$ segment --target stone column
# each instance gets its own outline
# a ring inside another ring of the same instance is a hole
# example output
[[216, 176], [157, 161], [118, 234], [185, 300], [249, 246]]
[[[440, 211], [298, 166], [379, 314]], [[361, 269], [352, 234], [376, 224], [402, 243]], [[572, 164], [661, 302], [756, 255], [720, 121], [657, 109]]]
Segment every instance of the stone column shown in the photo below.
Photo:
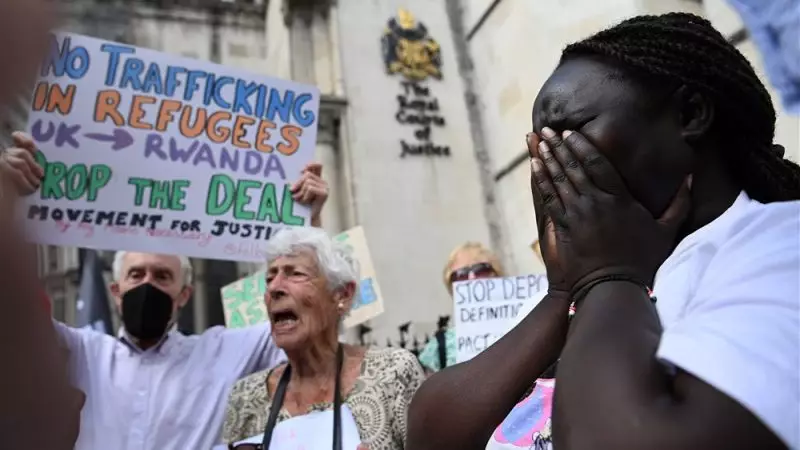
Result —
[[193, 286], [194, 290], [192, 300], [193, 304], [192, 309], [194, 317], [194, 332], [199, 333], [206, 329], [208, 321], [207, 307], [208, 297], [207, 293], [206, 266], [207, 261], [203, 259], [191, 259], [193, 267]]
[[294, 81], [316, 85], [322, 94], [321, 106], [318, 118], [318, 133], [315, 159], [324, 165], [323, 175], [328, 182], [331, 190], [329, 199], [322, 215], [323, 227], [331, 233], [337, 233], [353, 225], [344, 213], [344, 206], [348, 203], [349, 193], [342, 175], [345, 164], [341, 147], [340, 128], [341, 119], [346, 103], [342, 97], [343, 93], [338, 46], [338, 29], [335, 25], [335, 2], [331, 0], [284, 0], [283, 9], [285, 26], [288, 30], [289, 39], [291, 76]]
[[295, 81], [317, 85], [323, 95], [339, 95], [337, 87], [340, 77], [339, 71], [334, 69], [339, 66], [338, 55], [338, 40], [332, 35], [336, 30], [331, 20], [331, 10], [334, 5], [332, 0], [284, 0], [283, 10], [284, 16], [284, 22], [289, 31], [291, 77]]
[[333, 112], [323, 108], [319, 115], [319, 123], [315, 160], [323, 164], [323, 176], [329, 185], [329, 197], [325, 207], [322, 212], [322, 220], [323, 228], [331, 234], [342, 232], [346, 227], [342, 212], [344, 200], [342, 185], [339, 167], [340, 163], [337, 134], [338, 121]]

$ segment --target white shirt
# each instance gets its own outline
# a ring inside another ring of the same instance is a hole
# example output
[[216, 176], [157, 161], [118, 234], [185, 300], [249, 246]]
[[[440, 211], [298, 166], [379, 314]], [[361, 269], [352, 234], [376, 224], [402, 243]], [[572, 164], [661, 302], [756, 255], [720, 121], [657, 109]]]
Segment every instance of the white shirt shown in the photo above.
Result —
[[711, 223], [685, 238], [659, 269], [655, 283], [656, 305], [664, 330], [657, 353], [658, 358], [695, 376], [735, 400], [754, 414], [792, 449], [800, 449], [800, 201], [763, 204], [749, 199], [743, 192], [725, 213]]
[[221, 442], [221, 430], [230, 389], [239, 378], [272, 367], [285, 359], [284, 353], [273, 345], [269, 323], [240, 329], [212, 328], [200, 335], [186, 336], [172, 330], [158, 346], [142, 351], [123, 337], [117, 338], [87, 329], [73, 329], [57, 322], [56, 328], [70, 350], [70, 369], [74, 385], [86, 394], [86, 402], [82, 411], [80, 435], [75, 450], [206, 450]]

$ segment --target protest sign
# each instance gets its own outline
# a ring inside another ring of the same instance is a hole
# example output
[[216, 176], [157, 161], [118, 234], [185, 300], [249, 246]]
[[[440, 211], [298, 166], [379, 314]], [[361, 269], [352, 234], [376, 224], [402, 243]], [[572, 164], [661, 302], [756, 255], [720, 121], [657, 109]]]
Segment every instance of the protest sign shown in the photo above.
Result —
[[36, 158], [46, 171], [41, 187], [28, 198], [23, 212], [26, 228], [37, 243], [105, 249], [120, 249], [244, 261], [262, 261], [265, 242], [281, 227], [306, 225], [311, 211], [294, 202], [290, 188], [313, 157], [316, 141], [319, 94], [317, 88], [249, 73], [232, 68], [68, 33], [54, 34], [33, 95], [28, 130], [40, 150]]
[[266, 275], [264, 271], [260, 271], [252, 275], [239, 280], [222, 288], [221, 295], [226, 326], [230, 328], [240, 328], [268, 321], [265, 302], [266, 284]]
[[459, 363], [470, 359], [491, 345], [520, 322], [544, 296], [547, 290], [547, 280], [545, 275], [533, 274], [531, 275], [502, 278], [478, 279], [458, 282], [453, 284], [454, 318], [457, 351], [456, 357]]
[[358, 287], [359, 294], [354, 301], [350, 312], [343, 322], [345, 329], [358, 325], [378, 316], [383, 313], [384, 309], [383, 299], [380, 290], [363, 228], [359, 226], [338, 235], [333, 239], [349, 246], [355, 259], [360, 263], [360, 283]]
[[[333, 410], [316, 411], [279, 422], [274, 428], [269, 447], [272, 450], [329, 450], [333, 439]], [[341, 428], [342, 450], [356, 450], [361, 441], [355, 418], [349, 406], [341, 405]], [[234, 446], [242, 444], [261, 444], [264, 438], [264, 433], [235, 443]], [[227, 450], [228, 446], [216, 446], [213, 450]]]
[[[343, 320], [343, 325], [347, 328], [360, 324], [381, 314], [384, 308], [383, 301], [363, 228], [359, 226], [333, 237], [335, 241], [344, 242], [350, 249], [355, 259], [360, 263], [360, 274], [359, 293], [354, 301], [350, 314]], [[221, 293], [226, 324], [230, 328], [238, 328], [268, 321], [264, 296], [266, 292], [265, 272], [261, 271], [222, 288]]]

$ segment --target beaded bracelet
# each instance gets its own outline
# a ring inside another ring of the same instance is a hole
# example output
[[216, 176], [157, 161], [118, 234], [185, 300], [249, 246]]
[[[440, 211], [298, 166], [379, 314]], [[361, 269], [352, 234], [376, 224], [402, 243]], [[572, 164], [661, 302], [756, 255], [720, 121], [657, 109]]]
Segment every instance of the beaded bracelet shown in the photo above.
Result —
[[647, 294], [652, 303], [655, 304], [657, 300], [652, 289], [647, 284], [643, 283], [632, 277], [620, 275], [608, 275], [591, 281], [581, 288], [578, 291], [574, 296], [569, 308], [568, 316], [571, 321], [577, 312], [577, 305], [589, 292], [592, 288], [602, 283], [612, 281], [624, 281], [632, 283], [643, 288]]

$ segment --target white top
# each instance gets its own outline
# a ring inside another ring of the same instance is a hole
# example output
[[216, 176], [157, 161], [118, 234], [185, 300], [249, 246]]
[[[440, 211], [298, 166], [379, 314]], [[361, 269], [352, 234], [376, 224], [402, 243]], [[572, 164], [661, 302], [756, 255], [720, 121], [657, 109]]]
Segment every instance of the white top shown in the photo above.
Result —
[[654, 288], [657, 299], [656, 305], [664, 330], [657, 354], [658, 358], [692, 374], [732, 398], [748, 409], [792, 449], [800, 449], [800, 201], [764, 204], [751, 200], [743, 192], [725, 213], [711, 223], [685, 238], [658, 271]]
[[86, 394], [86, 402], [81, 414], [81, 428], [76, 450], [112, 449], [117, 450], [209, 449], [221, 442], [221, 430], [230, 389], [239, 378], [272, 367], [285, 359], [284, 353], [273, 345], [269, 323], [238, 329], [212, 328], [200, 335], [186, 336], [172, 330], [162, 343], [144, 352], [123, 337], [117, 338], [90, 330], [71, 328], [56, 322], [56, 328], [70, 351], [70, 369], [74, 385]]
[[[315, 411], [280, 421], [275, 425], [270, 442], [270, 450], [289, 450], [294, 449], [317, 450], [329, 450], [331, 446], [334, 428], [334, 413], [332, 409], [321, 411]], [[348, 404], [342, 404], [340, 409], [341, 441], [343, 450], [356, 450], [361, 443], [357, 422]], [[264, 439], [264, 432], [232, 444], [235, 446], [243, 444], [261, 444]], [[228, 445], [220, 445], [212, 450], [228, 450]]]

